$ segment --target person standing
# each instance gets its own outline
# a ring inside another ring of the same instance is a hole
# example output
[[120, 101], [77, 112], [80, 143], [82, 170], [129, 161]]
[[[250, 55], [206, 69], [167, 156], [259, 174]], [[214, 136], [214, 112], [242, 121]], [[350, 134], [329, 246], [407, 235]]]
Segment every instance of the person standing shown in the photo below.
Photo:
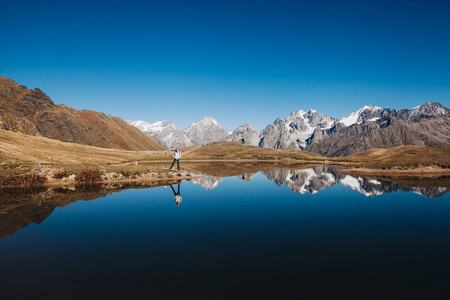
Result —
[[177, 162], [178, 170], [180, 170], [179, 161], [181, 157], [181, 153], [177, 147], [173, 155], [173, 157], [174, 159], [172, 164], [170, 168], [171, 170], [175, 162]]

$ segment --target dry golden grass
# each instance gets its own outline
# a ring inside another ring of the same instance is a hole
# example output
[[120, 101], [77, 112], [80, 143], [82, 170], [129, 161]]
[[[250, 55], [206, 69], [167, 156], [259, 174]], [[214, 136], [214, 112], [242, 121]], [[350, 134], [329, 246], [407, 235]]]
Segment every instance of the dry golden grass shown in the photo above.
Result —
[[42, 137], [37, 137], [0, 129], [0, 158], [3, 164], [8, 163], [33, 163], [58, 164], [69, 165], [73, 164], [96, 165], [122, 163], [129, 161], [137, 161], [145, 159], [149, 159], [149, 156], [156, 157], [166, 154], [164, 151], [141, 151], [143, 152], [101, 148], [72, 143], [62, 142], [55, 140]]
[[379, 169], [402, 168], [416, 168], [426, 166], [435, 166], [443, 168], [450, 168], [450, 146], [440, 147], [430, 147], [415, 145], [406, 145], [408, 146], [403, 146], [386, 149], [380, 149], [376, 148], [368, 150], [343, 158], [345, 160], [361, 163], [362, 167]]

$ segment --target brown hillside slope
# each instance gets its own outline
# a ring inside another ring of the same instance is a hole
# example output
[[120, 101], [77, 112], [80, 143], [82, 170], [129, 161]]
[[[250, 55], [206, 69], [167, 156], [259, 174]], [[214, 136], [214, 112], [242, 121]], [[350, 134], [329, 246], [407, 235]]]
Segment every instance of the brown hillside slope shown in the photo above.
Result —
[[55, 104], [47, 95], [37, 88], [31, 90], [5, 77], [0, 76], [0, 128], [36, 136], [41, 136], [62, 141], [106, 148], [133, 150], [163, 150], [161, 146], [136, 128], [128, 124], [120, 118], [108, 116], [103, 113], [87, 110], [78, 110], [59, 104]]
[[438, 166], [444, 168], [450, 168], [450, 146], [436, 147], [430, 147], [415, 145], [408, 145], [385, 149], [381, 149], [375, 148], [368, 150], [346, 157], [345, 160], [356, 162], [360, 162], [363, 167], [370, 168], [377, 168], [409, 167], [430, 166]]
[[0, 129], [0, 161], [2, 165], [9, 165], [18, 163], [22, 164], [32, 163], [58, 164], [65, 165], [76, 164], [99, 165], [141, 160], [148, 154], [153, 153], [156, 157], [159, 151], [151, 151], [139, 152], [116, 149], [108, 149], [72, 143], [63, 142], [43, 137], [37, 137]]

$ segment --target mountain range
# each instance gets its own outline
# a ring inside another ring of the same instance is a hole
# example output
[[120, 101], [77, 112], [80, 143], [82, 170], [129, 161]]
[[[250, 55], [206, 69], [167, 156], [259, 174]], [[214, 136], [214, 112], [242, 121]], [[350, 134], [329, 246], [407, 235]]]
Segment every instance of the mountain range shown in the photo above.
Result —
[[130, 150], [163, 150], [160, 145], [136, 128], [128, 124], [120, 118], [89, 110], [77, 110], [61, 104], [56, 104], [43, 92], [37, 88], [31, 90], [6, 77], [0, 76], [0, 129], [9, 130], [35, 136], [40, 136], [62, 141], [106, 148]]
[[136, 127], [167, 149], [174, 149], [178, 147], [185, 147], [201, 145], [223, 140], [230, 135], [230, 132], [224, 129], [213, 117], [205, 116], [202, 120], [193, 123], [184, 129], [180, 129], [174, 124], [166, 120], [156, 122], [152, 124], [152, 123], [144, 121], [134, 121], [128, 120], [127, 123]]
[[144, 121], [126, 121], [130, 124], [135, 126], [167, 148], [195, 146], [218, 141], [228, 141], [268, 148], [288, 150], [296, 149], [309, 151], [330, 157], [351, 155], [372, 148], [387, 148], [404, 145], [424, 145], [429, 146], [450, 145], [450, 110], [437, 102], [429, 102], [414, 108], [401, 110], [387, 109], [372, 105], [365, 106], [339, 119], [335, 119], [311, 109], [307, 111], [300, 110], [293, 112], [283, 120], [278, 118], [258, 133], [248, 122], [231, 132], [226, 131], [215, 119], [207, 116], [199, 122], [193, 123], [185, 129], [179, 129], [172, 123], [166, 120], [152, 124]]

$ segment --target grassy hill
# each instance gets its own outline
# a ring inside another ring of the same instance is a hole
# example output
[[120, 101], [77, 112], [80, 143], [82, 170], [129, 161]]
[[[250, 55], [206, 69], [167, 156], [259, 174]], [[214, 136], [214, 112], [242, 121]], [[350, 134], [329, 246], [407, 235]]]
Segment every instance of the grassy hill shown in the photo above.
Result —
[[368, 168], [383, 169], [396, 168], [412, 168], [422, 166], [436, 166], [444, 168], [450, 168], [450, 146], [438, 147], [430, 147], [414, 145], [407, 145], [386, 149], [381, 149], [375, 148], [368, 150], [346, 157], [345, 160], [361, 163], [361, 166]]
[[107, 148], [134, 150], [164, 150], [160, 145], [133, 126], [128, 124], [120, 118], [89, 110], [77, 110], [61, 104], [55, 104], [47, 95], [37, 88], [31, 90], [5, 77], [0, 76], [0, 128], [35, 136], [42, 136], [57, 140]]

